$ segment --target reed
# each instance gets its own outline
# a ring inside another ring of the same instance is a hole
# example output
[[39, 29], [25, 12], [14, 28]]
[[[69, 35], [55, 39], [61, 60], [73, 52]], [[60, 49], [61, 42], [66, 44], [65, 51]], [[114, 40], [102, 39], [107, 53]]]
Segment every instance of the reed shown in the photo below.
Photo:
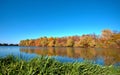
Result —
[[0, 75], [57, 75], [55, 74], [60, 75], [120, 75], [120, 67], [108, 66], [102, 66], [90, 63], [91, 62], [79, 62], [69, 63], [65, 63], [59, 62], [53, 59], [54, 58], [46, 57], [42, 57], [44, 56], [34, 58], [28, 61], [25, 60], [14, 56], [6, 56], [8, 57], [0, 58]]

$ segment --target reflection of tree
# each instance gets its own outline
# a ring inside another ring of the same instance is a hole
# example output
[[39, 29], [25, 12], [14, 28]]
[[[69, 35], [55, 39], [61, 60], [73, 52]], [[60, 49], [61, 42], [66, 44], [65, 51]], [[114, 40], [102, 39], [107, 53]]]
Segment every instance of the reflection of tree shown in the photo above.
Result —
[[104, 61], [106, 65], [114, 64], [118, 62], [120, 62], [120, 53], [119, 55], [120, 51], [119, 49], [102, 49], [88, 48], [78, 48], [64, 47], [47, 47], [43, 48], [45, 47], [41, 47], [39, 48], [20, 48], [21, 53], [22, 52], [31, 53], [35, 53], [39, 55], [43, 55], [54, 56], [58, 55], [59, 56], [65, 56], [73, 58], [79, 58], [90, 59], [95, 60], [96, 58], [103, 57]]
[[[119, 55], [120, 51], [119, 49], [106, 49], [104, 50], [99, 51], [99, 55], [103, 56], [105, 64], [107, 65], [114, 64], [118, 62], [120, 62], [120, 53]], [[113, 52], [113, 50], [114, 50], [114, 51]]]
[[75, 53], [74, 55], [74, 51], [73, 48], [69, 47], [66, 48], [67, 54], [67, 56], [70, 57], [74, 57]]
[[93, 48], [84, 48], [78, 49], [80, 48], [76, 49], [78, 48], [75, 49], [75, 54], [79, 55], [79, 57], [81, 57], [85, 59], [92, 59], [96, 57], [96, 50]]
[[66, 52], [67, 54], [66, 49], [67, 48], [61, 47], [57, 47], [55, 48], [56, 54], [56, 55], [65, 56], [67, 55]]
[[49, 47], [48, 50], [48, 55], [51, 56], [55, 55], [55, 48], [51, 47]]

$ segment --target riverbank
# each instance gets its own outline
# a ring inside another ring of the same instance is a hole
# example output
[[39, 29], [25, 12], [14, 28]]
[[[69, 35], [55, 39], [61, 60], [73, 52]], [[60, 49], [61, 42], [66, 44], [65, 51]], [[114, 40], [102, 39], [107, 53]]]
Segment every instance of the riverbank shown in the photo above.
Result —
[[51, 58], [40, 57], [34, 58], [28, 61], [22, 59], [17, 57], [11, 56], [6, 56], [8, 57], [0, 58], [0, 75], [17, 75], [15, 74], [20, 75], [39, 75], [37, 74], [44, 75], [42, 74], [47, 75], [52, 75], [57, 74], [62, 75], [60, 74], [67, 75], [119, 75], [120, 73], [120, 67], [108, 66], [102, 66], [90, 63], [91, 62], [73, 63], [62, 63], [55, 60]]

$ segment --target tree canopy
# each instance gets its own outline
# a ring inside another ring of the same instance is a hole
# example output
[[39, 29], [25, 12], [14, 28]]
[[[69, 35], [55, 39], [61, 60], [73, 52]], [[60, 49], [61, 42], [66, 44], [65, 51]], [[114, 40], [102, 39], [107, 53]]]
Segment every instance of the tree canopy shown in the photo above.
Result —
[[41, 37], [37, 39], [32, 39], [22, 40], [20, 41], [19, 46], [32, 46], [47, 47], [85, 47], [83, 48], [88, 47], [99, 47], [106, 48], [111, 47], [120, 48], [120, 32], [118, 32], [116, 33], [108, 29], [104, 29], [106, 30], [103, 30], [101, 35], [98, 37], [98, 35], [92, 34], [88, 34], [80, 36], [76, 36], [60, 37]]

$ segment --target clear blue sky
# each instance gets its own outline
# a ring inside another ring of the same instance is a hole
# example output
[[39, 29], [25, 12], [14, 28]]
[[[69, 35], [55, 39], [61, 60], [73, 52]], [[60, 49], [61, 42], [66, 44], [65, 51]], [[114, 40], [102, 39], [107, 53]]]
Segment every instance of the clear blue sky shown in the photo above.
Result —
[[19, 43], [20, 40], [25, 39], [38, 38], [43, 36], [47, 36], [49, 37], [51, 36], [56, 37], [67, 36], [76, 35], [80, 35], [89, 33], [93, 33], [100, 34], [102, 29], [108, 29], [120, 31], [120, 0], [0, 0], [0, 43]]

